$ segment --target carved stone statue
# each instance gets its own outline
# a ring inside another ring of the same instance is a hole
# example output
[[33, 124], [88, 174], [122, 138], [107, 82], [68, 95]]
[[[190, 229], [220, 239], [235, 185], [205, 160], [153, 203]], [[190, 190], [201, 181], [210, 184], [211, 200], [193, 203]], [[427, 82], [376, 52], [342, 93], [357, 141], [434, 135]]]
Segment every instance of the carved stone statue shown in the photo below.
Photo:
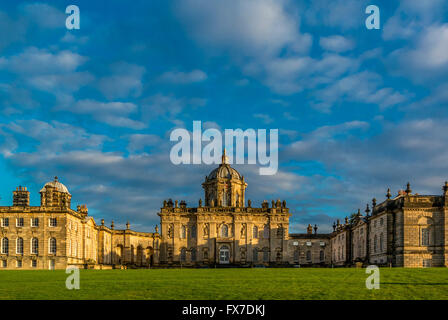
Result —
[[246, 234], [246, 224], [243, 224], [241, 230], [241, 238], [245, 238]]

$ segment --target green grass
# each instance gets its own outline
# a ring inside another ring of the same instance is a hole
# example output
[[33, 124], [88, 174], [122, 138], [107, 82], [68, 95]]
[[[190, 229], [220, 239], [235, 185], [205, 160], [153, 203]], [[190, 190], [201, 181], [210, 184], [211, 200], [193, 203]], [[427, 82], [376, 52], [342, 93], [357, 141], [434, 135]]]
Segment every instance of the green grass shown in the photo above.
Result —
[[364, 282], [368, 276], [363, 269], [323, 269], [268, 269], [164, 269], [142, 270], [80, 270], [80, 290], [69, 290], [65, 288], [66, 271], [0, 271], [0, 299], [158, 299], [162, 300], [243, 299], [316, 299], [320, 300], [335, 299], [448, 299], [448, 268], [418, 269], [385, 268], [380, 270], [380, 290], [367, 290]]

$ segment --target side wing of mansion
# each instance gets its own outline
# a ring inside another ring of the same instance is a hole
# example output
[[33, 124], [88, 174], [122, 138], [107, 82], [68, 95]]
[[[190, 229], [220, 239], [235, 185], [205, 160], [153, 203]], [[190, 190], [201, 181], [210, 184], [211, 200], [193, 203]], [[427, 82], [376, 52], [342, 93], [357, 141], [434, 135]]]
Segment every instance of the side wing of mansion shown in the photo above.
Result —
[[41, 206], [30, 206], [30, 193], [25, 187], [18, 187], [13, 193], [13, 206], [0, 207], [0, 269], [63, 269], [73, 265], [85, 268], [125, 268], [218, 266], [222, 265], [243, 266], [347, 266], [371, 264], [402, 267], [448, 267], [448, 182], [444, 186], [442, 195], [413, 195], [410, 186], [393, 198], [388, 190], [386, 200], [379, 204], [373, 199], [371, 210], [368, 205], [363, 216], [359, 210], [342, 224], [339, 220], [335, 223], [331, 234], [317, 233], [317, 226], [308, 225], [306, 233], [300, 234], [289, 233], [289, 220], [291, 215], [285, 201], [264, 201], [260, 207], [253, 207], [250, 200], [245, 200], [246, 183], [244, 177], [227, 163], [224, 154], [222, 163], [206, 177], [202, 185], [205, 194], [204, 201], [200, 199], [197, 207], [188, 207], [185, 201], [165, 200], [159, 214], [161, 228], [156, 227], [153, 233], [131, 231], [129, 221], [124, 230], [115, 229], [114, 222], [106, 227], [103, 219], [99, 225], [89, 215], [86, 205], [79, 205], [76, 210], [71, 210], [71, 195], [66, 187], [56, 179], [46, 184], [40, 192]]

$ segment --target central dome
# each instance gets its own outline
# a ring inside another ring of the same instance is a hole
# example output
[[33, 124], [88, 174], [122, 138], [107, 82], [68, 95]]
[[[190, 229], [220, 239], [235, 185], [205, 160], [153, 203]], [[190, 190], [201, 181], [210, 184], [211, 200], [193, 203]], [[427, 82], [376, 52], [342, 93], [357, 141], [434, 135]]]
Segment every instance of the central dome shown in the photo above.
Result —
[[223, 178], [232, 179], [237, 179], [241, 180], [243, 178], [242, 177], [238, 171], [231, 167], [228, 163], [228, 158], [226, 155], [226, 150], [224, 149], [222, 157], [222, 162], [219, 166], [219, 167], [215, 169], [209, 174], [207, 178], [210, 180], [211, 179]]
[[47, 186], [49, 186], [55, 188], [55, 190], [59, 192], [64, 193], [70, 194], [66, 186], [58, 181], [58, 177], [55, 177], [54, 181], [51, 181], [45, 184], [41, 191], [41, 192], [45, 192]]
[[242, 178], [239, 172], [227, 164], [222, 164], [217, 168], [215, 169], [209, 174], [208, 179], [224, 178], [233, 179], [237, 179], [241, 180]]

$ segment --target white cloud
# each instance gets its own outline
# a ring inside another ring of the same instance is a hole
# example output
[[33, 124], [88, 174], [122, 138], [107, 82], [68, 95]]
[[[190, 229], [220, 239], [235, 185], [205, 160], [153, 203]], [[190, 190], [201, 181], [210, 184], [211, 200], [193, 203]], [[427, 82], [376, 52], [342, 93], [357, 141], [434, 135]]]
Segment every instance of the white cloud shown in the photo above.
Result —
[[308, 24], [315, 26], [322, 26], [335, 27], [344, 30], [363, 27], [366, 15], [364, 13], [365, 9], [370, 3], [358, 0], [335, 0], [331, 1], [323, 0], [309, 0], [303, 8], [305, 12], [305, 19]]
[[354, 42], [342, 36], [338, 35], [334, 35], [334, 36], [325, 37], [321, 37], [319, 41], [320, 46], [324, 49], [330, 51], [339, 52], [343, 52], [351, 50], [354, 48]]
[[412, 39], [427, 27], [433, 24], [443, 21], [444, 12], [446, 12], [447, 6], [445, 0], [429, 0], [425, 1], [413, 0], [402, 0], [392, 17], [388, 19], [384, 26], [382, 35], [384, 40], [407, 39]]
[[141, 94], [143, 85], [142, 82], [142, 77], [146, 71], [144, 67], [137, 65], [124, 62], [118, 62], [110, 67], [112, 72], [111, 76], [102, 77], [98, 82], [98, 88], [108, 100], [131, 97], [139, 97]]
[[32, 24], [36, 24], [43, 28], [65, 28], [66, 15], [61, 11], [47, 4], [41, 3], [31, 3], [24, 5], [21, 9], [25, 17], [30, 20]]
[[316, 101], [312, 103], [315, 108], [328, 113], [332, 107], [336, 105], [339, 105], [345, 101], [358, 102], [369, 104], [376, 104], [382, 109], [405, 102], [409, 97], [391, 88], [387, 88], [382, 87], [382, 79], [378, 74], [366, 71], [355, 74], [349, 75], [338, 80], [332, 84], [322, 89], [316, 91], [314, 94]]
[[172, 95], [157, 94], [144, 99], [143, 99], [141, 103], [142, 114], [142, 118], [146, 121], [152, 120], [161, 117], [165, 117], [170, 121], [174, 123], [178, 123], [176, 118], [186, 107], [195, 108], [206, 106], [207, 100], [198, 98], [178, 98]]
[[274, 121], [272, 117], [271, 116], [267, 114], [262, 114], [258, 113], [253, 115], [255, 118], [259, 119], [265, 124], [269, 124], [273, 122]]
[[448, 69], [448, 23], [441, 25], [433, 25], [426, 28], [420, 33], [414, 46], [398, 49], [392, 52], [388, 58], [388, 63], [394, 73], [407, 76], [417, 83], [427, 83], [427, 81], [433, 79], [437, 80], [445, 76]]
[[25, 48], [25, 51], [19, 54], [6, 59], [2, 64], [4, 67], [13, 72], [21, 74], [33, 75], [42, 74], [60, 74], [74, 71], [81, 65], [87, 61], [87, 58], [70, 51], [61, 51], [53, 53], [48, 50], [34, 47]]
[[244, 1], [230, 0], [224, 2], [213, 0], [188, 0], [179, 2], [179, 15], [187, 22], [193, 33], [198, 39], [207, 43], [252, 54], [264, 56], [270, 56], [287, 47], [295, 51], [306, 52], [311, 44], [309, 35], [303, 35], [299, 33], [299, 17], [294, 15], [287, 11], [288, 1], [280, 0], [248, 0]]
[[[312, 45], [312, 38], [310, 34], [300, 33], [300, 17], [294, 5], [289, 0], [250, 0], [244, 1], [230, 0], [225, 2], [204, 0], [189, 0], [179, 2], [178, 13], [187, 26], [189, 30], [198, 41], [219, 50], [229, 51], [245, 74], [249, 76], [259, 78], [276, 92], [283, 94], [290, 94], [302, 90], [302, 85], [295, 83], [295, 79], [301, 75], [309, 58], [305, 57]], [[285, 58], [279, 58], [278, 54], [284, 54]]]
[[91, 115], [96, 120], [115, 127], [124, 127], [138, 130], [148, 127], [145, 123], [131, 119], [130, 115], [138, 111], [138, 107], [134, 103], [114, 102], [110, 102], [106, 103], [93, 100], [79, 100], [75, 105], [68, 108], [61, 108], [62, 110], [66, 110], [76, 114], [82, 114]]
[[58, 152], [63, 150], [66, 148], [78, 148], [93, 149], [101, 147], [108, 138], [106, 136], [87, 133], [85, 129], [57, 121], [48, 122], [37, 120], [18, 120], [5, 126], [10, 132], [29, 137], [39, 142], [37, 145], [39, 151], [45, 153]]

